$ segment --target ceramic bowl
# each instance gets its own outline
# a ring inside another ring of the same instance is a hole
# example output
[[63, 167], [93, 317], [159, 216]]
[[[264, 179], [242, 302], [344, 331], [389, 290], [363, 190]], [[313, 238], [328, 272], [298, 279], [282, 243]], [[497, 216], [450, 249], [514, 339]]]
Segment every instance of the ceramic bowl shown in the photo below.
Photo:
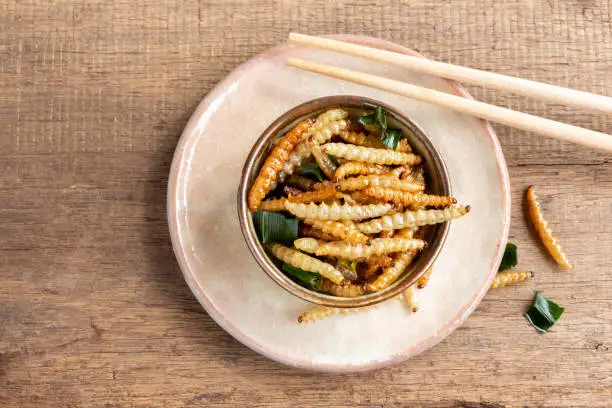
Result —
[[402, 129], [402, 134], [406, 137], [416, 153], [424, 159], [424, 167], [427, 179], [428, 193], [447, 196], [451, 195], [450, 179], [442, 157], [425, 133], [411, 119], [387, 104], [368, 98], [356, 96], [329, 96], [305, 102], [283, 114], [268, 127], [255, 143], [248, 156], [242, 172], [242, 176], [238, 190], [238, 209], [240, 226], [248, 247], [254, 258], [265, 273], [284, 289], [304, 300], [329, 307], [358, 307], [372, 305], [394, 297], [416, 282], [422, 274], [430, 268], [441, 250], [449, 229], [449, 223], [438, 224], [427, 228], [425, 236], [428, 245], [398, 280], [384, 290], [358, 297], [348, 298], [329, 295], [310, 290], [296, 283], [281, 271], [279, 262], [267, 254], [258, 238], [247, 203], [248, 193], [275, 141], [298, 123], [308, 118], [312, 118], [331, 108], [342, 108], [348, 111], [351, 118], [373, 110], [378, 106], [383, 107], [388, 113], [389, 126]]

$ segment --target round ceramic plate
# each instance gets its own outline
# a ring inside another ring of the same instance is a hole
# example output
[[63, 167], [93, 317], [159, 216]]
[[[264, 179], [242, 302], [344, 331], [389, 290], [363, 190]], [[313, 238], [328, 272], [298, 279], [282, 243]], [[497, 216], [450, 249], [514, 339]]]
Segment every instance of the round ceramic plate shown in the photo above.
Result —
[[[498, 141], [491, 127], [486, 122], [389, 93], [298, 70], [285, 65], [286, 56], [294, 56], [380, 75], [467, 97], [467, 92], [455, 83], [366, 60], [300, 46], [285, 44], [271, 49], [240, 66], [208, 94], [196, 110], [186, 127], [176, 150], [169, 180], [168, 195], [169, 226], [175, 253], [186, 280], [195, 295], [213, 319], [240, 342], [260, 353], [282, 363], [308, 369], [328, 371], [358, 371], [372, 369], [402, 361], [431, 347], [446, 337], [470, 315], [487, 291], [499, 265], [508, 234], [510, 205], [508, 173]], [[446, 242], [436, 262], [428, 286], [417, 292], [420, 310], [410, 314], [399, 300], [391, 300], [377, 306], [345, 315], [332, 316], [315, 323], [299, 324], [296, 316], [313, 306], [284, 291], [260, 269], [248, 250], [241, 233], [236, 208], [237, 189], [243, 165], [251, 146], [271, 122], [293, 107], [309, 100], [330, 95], [360, 95], [389, 104], [413, 119], [428, 135], [445, 160], [451, 180], [452, 190], [458, 201], [472, 206], [471, 214], [453, 222]], [[414, 52], [391, 43], [367, 37], [339, 36], [343, 40], [409, 54]]]

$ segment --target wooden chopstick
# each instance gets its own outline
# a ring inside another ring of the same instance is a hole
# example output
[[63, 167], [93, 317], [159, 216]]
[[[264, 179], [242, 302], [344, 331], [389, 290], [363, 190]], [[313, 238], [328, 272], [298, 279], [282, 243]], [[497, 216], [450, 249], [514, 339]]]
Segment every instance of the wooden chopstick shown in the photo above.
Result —
[[462, 97], [374, 75], [328, 65], [320, 64], [296, 58], [288, 57], [287, 64], [294, 67], [360, 84], [405, 96], [424, 102], [454, 110], [459, 112], [541, 135], [553, 137], [612, 152], [612, 136], [599, 132], [555, 121]]
[[414, 71], [433, 75], [475, 85], [481, 86], [566, 105], [612, 114], [612, 98], [605, 96], [571, 89], [515, 77], [440, 62], [427, 59], [340, 41], [295, 33], [290, 33], [289, 38], [291, 42], [317, 47], [350, 55], [357, 56], [401, 66]]

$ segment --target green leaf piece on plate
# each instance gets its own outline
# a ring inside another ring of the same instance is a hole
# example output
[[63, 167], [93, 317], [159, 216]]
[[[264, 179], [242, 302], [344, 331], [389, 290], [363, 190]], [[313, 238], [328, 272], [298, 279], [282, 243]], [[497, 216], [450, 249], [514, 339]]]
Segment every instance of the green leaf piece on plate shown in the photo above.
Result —
[[509, 243], [506, 246], [504, 254], [498, 270], [500, 272], [505, 270], [510, 269], [516, 266], [518, 262], [517, 247], [515, 244]]
[[253, 219], [259, 239], [264, 244], [272, 242], [277, 242], [291, 244], [298, 238], [298, 220], [293, 218], [289, 218], [280, 213], [265, 211], [257, 211], [253, 213]]
[[561, 306], [543, 296], [541, 292], [537, 292], [534, 303], [525, 314], [526, 317], [536, 330], [543, 333], [548, 331], [562, 315], [565, 309]]
[[321, 282], [321, 275], [314, 273], [305, 271], [299, 268], [294, 267], [288, 264], [284, 263], [282, 266], [282, 271], [286, 274], [298, 280], [304, 286], [312, 290], [318, 290], [320, 286]]
[[359, 123], [363, 125], [371, 125], [376, 123], [376, 113], [372, 113], [374, 114], [360, 116], [358, 120]]
[[394, 150], [396, 150], [397, 147], [402, 134], [400, 129], [389, 128], [382, 132], [381, 138], [381, 142], [386, 146]]
[[325, 180], [324, 175], [322, 171], [316, 163], [312, 162], [311, 163], [307, 163], [300, 166], [299, 171], [299, 173], [305, 176], [314, 176], [317, 180], [321, 182]]

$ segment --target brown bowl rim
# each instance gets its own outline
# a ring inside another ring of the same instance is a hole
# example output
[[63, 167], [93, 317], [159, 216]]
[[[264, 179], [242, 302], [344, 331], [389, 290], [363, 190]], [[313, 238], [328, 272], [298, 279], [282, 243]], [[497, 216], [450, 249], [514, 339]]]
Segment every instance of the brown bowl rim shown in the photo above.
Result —
[[418, 270], [413, 270], [411, 274], [401, 277], [388, 288], [381, 291], [351, 298], [333, 296], [310, 290], [294, 282], [279, 269], [265, 251], [257, 236], [247, 204], [249, 181], [253, 172], [257, 170], [254, 165], [260, 155], [265, 153], [269, 142], [281, 131], [291, 124], [329, 108], [340, 107], [372, 109], [380, 105], [397, 121], [411, 130], [413, 134], [424, 145], [436, 171], [435, 175], [428, 175], [437, 177], [441, 188], [440, 195], [452, 195], [452, 190], [449, 175], [443, 158], [422, 128], [411, 119], [388, 104], [369, 98], [351, 95], [339, 95], [319, 98], [302, 103], [286, 112], [270, 124], [254, 144], [245, 162], [242, 173], [237, 196], [237, 204], [240, 227], [248, 248], [258, 264], [274, 282], [290, 293], [306, 301], [323, 306], [345, 308], [370, 306], [384, 301], [396, 296], [412, 285], [433, 265], [444, 245], [450, 226], [449, 222], [443, 223], [423, 253], [427, 258]]

